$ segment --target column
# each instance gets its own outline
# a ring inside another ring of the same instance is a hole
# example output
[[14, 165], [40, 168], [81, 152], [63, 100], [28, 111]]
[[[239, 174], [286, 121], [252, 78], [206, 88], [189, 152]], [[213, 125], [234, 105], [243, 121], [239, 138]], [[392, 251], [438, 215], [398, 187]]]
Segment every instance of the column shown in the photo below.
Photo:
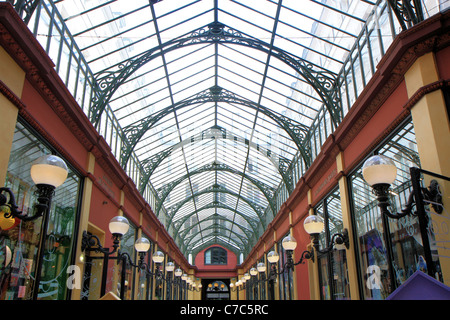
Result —
[[[89, 219], [91, 200], [93, 182], [90, 177], [85, 177], [84, 182], [80, 212], [80, 218], [78, 236], [78, 241], [76, 247], [76, 256], [77, 258], [75, 262], [78, 270], [81, 274], [81, 281], [83, 281], [84, 265], [85, 261], [80, 257], [84, 257], [81, 251], [81, 245], [83, 232], [88, 230]], [[95, 157], [92, 153], [88, 153], [87, 166], [86, 164], [87, 172], [93, 175], [94, 173], [95, 161]], [[71, 295], [72, 300], [80, 300], [81, 298], [82, 282], [81, 287], [73, 290]]]
[[[13, 139], [17, 120], [18, 110], [16, 106], [2, 94], [0, 94], [0, 113], [2, 117], [2, 123], [0, 127], [0, 135], [3, 139], [0, 139], [0, 186], [4, 186]], [[25, 78], [25, 73], [15, 62], [1, 46], [0, 49], [0, 80], [4, 86], [19, 98], [21, 97]]]
[[[411, 112], [422, 169], [446, 176], [450, 176], [450, 137], [449, 118], [443, 94], [441, 90], [436, 90], [425, 95], [411, 108]], [[450, 226], [450, 185], [442, 183], [441, 190], [443, 194], [444, 210], [442, 214], [431, 214], [432, 221], [436, 239], [436, 247], [438, 252], [445, 285], [450, 285], [450, 245], [450, 236], [449, 232]], [[423, 87], [440, 80], [438, 70], [434, 53], [432, 52], [419, 57], [406, 73], [405, 80], [409, 99]], [[426, 181], [424, 185], [428, 185]]]
[[[357, 271], [358, 269], [356, 257], [356, 253], [354, 245], [354, 236], [353, 232], [350, 205], [349, 188], [348, 190], [347, 177], [345, 176], [341, 176], [338, 181], [341, 201], [342, 217], [343, 221], [343, 225], [348, 231], [350, 247], [346, 251], [346, 255], [348, 270], [348, 274], [350, 290], [350, 296], [352, 300], [359, 300], [360, 296], [358, 288], [358, 278]], [[336, 160], [337, 164], [337, 172], [343, 172], [345, 167], [343, 155], [341, 151], [337, 156]]]

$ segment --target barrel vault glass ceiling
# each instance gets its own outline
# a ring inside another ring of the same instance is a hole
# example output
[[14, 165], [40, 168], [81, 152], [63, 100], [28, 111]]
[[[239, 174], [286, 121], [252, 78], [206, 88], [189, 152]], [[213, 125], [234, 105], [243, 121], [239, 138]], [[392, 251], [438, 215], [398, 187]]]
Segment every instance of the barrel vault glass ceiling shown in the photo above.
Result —
[[[405, 22], [399, 24], [395, 16], [401, 10], [390, 7], [385, 1], [339, 0], [242, 0], [238, 1], [218, 0], [116, 0], [26, 1], [30, 9], [24, 19], [55, 63], [58, 72], [93, 123], [110, 145], [113, 152], [186, 256], [217, 243], [245, 256], [256, 242], [313, 160], [325, 139], [341, 121], [346, 112], [375, 71], [377, 63]], [[425, 8], [435, 10], [436, 5]]]

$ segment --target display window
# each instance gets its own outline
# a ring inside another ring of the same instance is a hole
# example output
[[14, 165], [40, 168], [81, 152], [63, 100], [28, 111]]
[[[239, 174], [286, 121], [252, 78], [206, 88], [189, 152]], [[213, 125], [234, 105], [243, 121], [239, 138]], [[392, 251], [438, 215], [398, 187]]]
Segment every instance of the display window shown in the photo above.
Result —
[[[379, 300], [385, 299], [397, 288], [418, 270], [427, 272], [424, 257], [424, 249], [417, 215], [408, 215], [399, 219], [394, 219], [380, 214], [375, 195], [373, 194], [370, 186], [363, 180], [361, 164], [349, 177], [349, 183], [353, 218], [356, 232], [358, 268], [362, 298]], [[373, 154], [382, 154], [393, 160], [397, 168], [397, 178], [391, 186], [391, 190], [389, 202], [391, 212], [400, 212], [407, 202], [412, 189], [412, 184], [409, 167], [420, 167], [420, 161], [415, 138], [414, 126], [411, 120], [407, 119], [400, 127], [377, 148], [373, 152]], [[442, 279], [439, 263], [439, 258], [436, 247], [431, 247], [437, 281]], [[432, 220], [429, 216], [428, 236], [431, 243], [435, 243], [432, 225]]]
[[[81, 178], [66, 161], [69, 168], [68, 176], [65, 182], [55, 190], [50, 209], [46, 235], [41, 234], [43, 217], [26, 222], [16, 218], [10, 225], [5, 225], [3, 220], [0, 229], [0, 246], [3, 252], [10, 252], [11, 261], [6, 265], [6, 259], [0, 266], [0, 300], [28, 300], [32, 299], [49, 300], [64, 300], [68, 298], [71, 289], [67, 280], [70, 275], [69, 268], [73, 263], [76, 230], [78, 224]], [[30, 175], [30, 169], [33, 161], [43, 155], [56, 153], [53, 149], [27, 125], [19, 121], [16, 126], [6, 178], [4, 185], [14, 193], [16, 202], [23, 214], [31, 214], [36, 202], [35, 187]], [[38, 264], [38, 253], [43, 250], [41, 262], [41, 273], [36, 275]]]
[[[333, 250], [326, 253], [318, 253], [320, 290], [321, 299], [326, 300], [337, 300], [350, 299], [350, 293], [347, 266], [347, 260], [345, 247], [341, 246], [334, 246]], [[320, 249], [324, 249], [330, 246], [332, 236], [337, 233], [342, 233], [344, 229], [342, 217], [342, 212], [340, 194], [338, 188], [323, 199], [314, 209], [316, 215], [322, 217], [325, 223], [325, 230], [319, 236], [319, 241]]]

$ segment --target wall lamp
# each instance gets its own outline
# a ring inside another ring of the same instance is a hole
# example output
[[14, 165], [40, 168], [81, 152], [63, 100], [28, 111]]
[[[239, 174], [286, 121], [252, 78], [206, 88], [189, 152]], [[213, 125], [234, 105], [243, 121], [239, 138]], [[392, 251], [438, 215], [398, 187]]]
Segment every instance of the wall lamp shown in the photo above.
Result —
[[191, 291], [200, 292], [202, 291], [202, 285], [200, 282], [198, 285], [191, 279], [193, 278], [188, 277], [186, 281], [187, 285], [187, 289]]
[[110, 220], [109, 225], [109, 230], [113, 237], [113, 246], [111, 252], [109, 248], [105, 248], [101, 245], [100, 240], [96, 235], [91, 234], [86, 231], [83, 232], [82, 238], [81, 251], [93, 251], [104, 254], [106, 257], [116, 252], [120, 245], [120, 241], [123, 236], [129, 229], [129, 222], [125, 217], [121, 216], [116, 216]]
[[[254, 282], [252, 283], [257, 283], [261, 282], [266, 281], [265, 276], [266, 266], [264, 262], [261, 262], [257, 264], [256, 268], [254, 267], [253, 267], [249, 270], [250, 278], [251, 279], [247, 278], [247, 280], [251, 280]], [[257, 277], [259, 273], [259, 279], [258, 281]]]
[[[14, 194], [10, 188], [4, 187], [0, 188], [0, 207], [2, 214], [0, 216], [1, 220], [0, 224], [2, 229], [12, 228], [15, 224], [17, 219], [24, 221], [32, 221], [43, 217], [40, 243], [45, 243], [45, 239], [47, 235], [48, 222], [51, 203], [56, 187], [62, 185], [67, 178], [68, 174], [68, 168], [66, 164], [60, 157], [53, 155], [45, 155], [36, 159], [31, 165], [30, 174], [32, 179], [36, 186], [36, 192], [37, 202], [34, 206], [34, 211], [32, 215], [24, 214], [19, 210], [15, 200]], [[34, 282], [33, 295], [33, 299], [37, 299], [39, 288], [44, 250], [42, 245], [39, 249], [35, 263], [37, 267], [35, 271], [36, 277]]]
[[[380, 207], [382, 214], [394, 219], [398, 219], [408, 215], [413, 214], [412, 209], [415, 202], [413, 192], [411, 192], [405, 207], [400, 213], [391, 213], [388, 208], [390, 206], [389, 199], [390, 187], [395, 180], [397, 175], [397, 169], [393, 160], [383, 155], [374, 155], [366, 160], [362, 169], [363, 178], [372, 188], [373, 193], [377, 198], [379, 208]], [[438, 182], [435, 180], [431, 180], [430, 185], [426, 188], [419, 188], [423, 198], [431, 203], [434, 210], [439, 214], [443, 212], [442, 200], [442, 196], [440, 191]], [[418, 168], [411, 167], [410, 170], [412, 176], [418, 174]]]
[[[164, 254], [160, 251], [156, 251], [152, 256], [152, 260], [155, 265], [155, 273], [153, 273], [147, 263], [143, 262], [146, 254], [150, 248], [150, 242], [146, 237], [142, 237], [137, 239], [134, 245], [135, 249], [138, 253], [140, 258], [137, 265], [132, 264], [131, 259], [127, 253], [123, 253], [128, 256], [126, 257], [131, 265], [145, 271], [146, 273], [156, 277], [156, 279], [162, 279], [163, 275], [161, 268], [162, 264], [164, 261]], [[169, 263], [165, 270], [172, 272], [174, 269], [173, 262], [170, 266]]]
[[111, 250], [102, 246], [98, 237], [85, 231], [83, 232], [82, 239], [81, 250], [82, 252], [87, 251], [89, 252], [92, 251], [104, 254], [102, 276], [101, 293], [102, 297], [105, 293], [106, 289], [106, 285], [108, 266], [108, 262], [109, 256], [116, 252], [120, 245], [120, 241], [124, 234], [128, 231], [129, 227], [129, 222], [125, 217], [121, 216], [116, 216], [110, 220], [109, 225], [109, 229], [113, 237], [113, 246]]
[[237, 281], [233, 284], [234, 283], [230, 283], [231, 292], [232, 291], [240, 291], [244, 289], [245, 289], [245, 284], [247, 280], [243, 278]]
[[286, 253], [287, 259], [280, 273], [277, 273], [276, 268], [276, 264], [279, 260], [279, 255], [274, 251], [269, 252], [267, 258], [271, 266], [271, 270], [268, 278], [272, 278], [276, 275], [284, 272], [285, 268], [292, 269], [297, 265], [304, 262], [305, 259], [309, 259], [314, 262], [315, 255], [314, 251], [323, 254], [330, 252], [334, 247], [338, 249], [349, 248], [349, 243], [348, 230], [344, 229], [342, 233], [336, 233], [331, 238], [331, 244], [326, 248], [320, 250], [319, 237], [320, 233], [324, 231], [324, 221], [319, 215], [310, 215], [305, 219], [304, 224], [305, 231], [312, 237], [314, 250], [309, 251], [307, 250], [303, 251], [298, 262], [294, 262], [293, 257], [292, 259], [293, 252], [297, 246], [297, 243], [294, 237], [290, 235], [286, 236], [282, 241], [282, 246]]
[[15, 218], [25, 221], [31, 221], [43, 216], [51, 205], [51, 201], [55, 191], [55, 188], [64, 183], [68, 175], [68, 169], [66, 164], [60, 157], [53, 155], [44, 155], [35, 160], [31, 165], [30, 174], [32, 179], [36, 186], [37, 201], [33, 215], [22, 214], [22, 211], [18, 210], [14, 195], [10, 188], [4, 187], [0, 188], [0, 206], [4, 213], [3, 218], [8, 222], [14, 224]]

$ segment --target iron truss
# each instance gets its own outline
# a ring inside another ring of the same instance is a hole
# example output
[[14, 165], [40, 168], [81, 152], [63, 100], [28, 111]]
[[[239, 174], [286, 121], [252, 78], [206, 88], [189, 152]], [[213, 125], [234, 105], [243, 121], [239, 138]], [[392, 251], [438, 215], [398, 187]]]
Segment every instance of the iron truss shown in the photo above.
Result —
[[[220, 244], [239, 254], [248, 252], [279, 208], [279, 195], [284, 189], [289, 195], [295, 187], [293, 172], [308, 168], [314, 159], [313, 141], [316, 128], [328, 121], [331, 131], [338, 126], [344, 116], [342, 88], [356, 82], [357, 74], [341, 72], [352, 51], [361, 56], [362, 49], [351, 51], [365, 42], [352, 27], [364, 29], [365, 20], [389, 6], [389, 15], [395, 16], [403, 30], [422, 21], [424, 14], [421, 0], [358, 1], [354, 6], [328, 1], [310, 0], [311, 6], [302, 7], [296, 2], [270, 0], [262, 2], [213, 0], [207, 1], [137, 1], [132, 4], [121, 1], [98, 1], [86, 2], [79, 0], [51, 1], [13, 0], [9, 1], [25, 22], [31, 24], [35, 16], [42, 17], [45, 25], [62, 26], [61, 38], [49, 31], [44, 38], [67, 39], [72, 25], [75, 43], [70, 43], [71, 50], [80, 47], [79, 62], [85, 61], [91, 73], [87, 72], [84, 77], [95, 80], [84, 94], [91, 97], [87, 115], [99, 131], [103, 130], [105, 113], [116, 115], [130, 105], [111, 107], [122, 93], [137, 74], [148, 66], [160, 66], [164, 73], [169, 97], [151, 112], [143, 113], [122, 124], [118, 116], [113, 134], [120, 138], [117, 159], [124, 169], [132, 167], [137, 158], [139, 174], [136, 183], [142, 195], [150, 185], [156, 199], [154, 211], [160, 219], [164, 216], [166, 227], [185, 254], [194, 254], [211, 244]], [[212, 51], [214, 83], [192, 92], [187, 98], [175, 99], [173, 73], [169, 72], [170, 56], [184, 54], [195, 61], [195, 48], [207, 48]], [[160, 143], [155, 150], [146, 151], [137, 156], [137, 150], [169, 135], [162, 123], [175, 119], [171, 129], [181, 132], [186, 122], [179, 119], [188, 110], [209, 110], [201, 115], [207, 118], [212, 113], [214, 120], [203, 123], [198, 133], [171, 135], [168, 142]], [[252, 98], [229, 89], [222, 73], [238, 77], [234, 87], [242, 86], [239, 81], [258, 84], [259, 92], [243, 91]], [[244, 64], [221, 50], [236, 50], [245, 61], [265, 65], [256, 71], [250, 66], [229, 67], [219, 61], [233, 60], [234, 65]], [[302, 83], [301, 90], [292, 85], [291, 93], [279, 92], [275, 102], [269, 98], [268, 91], [277, 91], [277, 82], [288, 88], [285, 77]], [[167, 37], [167, 30], [187, 25], [190, 20], [200, 21], [200, 17], [208, 18], [173, 37]], [[154, 37], [152, 44], [130, 55], [132, 47]], [[279, 130], [278, 147], [273, 148], [271, 135], [262, 130]], [[135, 39], [127, 34], [144, 26], [146, 32]], [[260, 176], [250, 170], [252, 159], [259, 165]], [[253, 198], [244, 192], [244, 186], [250, 186], [257, 196]], [[141, 83], [136, 90], [152, 90], [152, 84]], [[144, 14], [143, 22], [135, 23], [131, 20], [140, 13]], [[58, 44], [60, 57], [53, 59], [59, 63], [63, 46], [62, 40]], [[314, 16], [313, 7], [321, 9], [324, 15]], [[303, 19], [308, 26], [296, 25], [296, 18]], [[207, 186], [198, 182], [206, 176], [210, 179]], [[167, 166], [174, 169], [174, 175], [163, 172]], [[232, 204], [219, 196], [226, 195], [235, 200]], [[253, 75], [239, 74], [244, 67]], [[267, 37], [260, 37], [257, 30], [264, 30]], [[248, 17], [240, 16], [240, 10], [250, 13]], [[221, 161], [207, 157], [213, 152]], [[108, 48], [104, 44], [114, 41], [114, 46]], [[197, 8], [210, 2], [210, 8]], [[62, 16], [62, 21], [48, 21]], [[154, 108], [151, 101], [144, 108]], [[163, 133], [162, 137], [154, 135], [154, 131]], [[227, 161], [232, 155], [240, 159]], [[127, 22], [134, 26], [126, 31]], [[48, 41], [46, 51], [53, 48]], [[139, 110], [131, 110], [130, 114], [138, 114]], [[291, 100], [299, 105], [290, 106]], [[260, 21], [252, 20], [254, 14]], [[253, 59], [252, 54], [262, 57]], [[283, 67], [290, 71], [283, 73]], [[237, 131], [240, 126], [246, 130]]]

